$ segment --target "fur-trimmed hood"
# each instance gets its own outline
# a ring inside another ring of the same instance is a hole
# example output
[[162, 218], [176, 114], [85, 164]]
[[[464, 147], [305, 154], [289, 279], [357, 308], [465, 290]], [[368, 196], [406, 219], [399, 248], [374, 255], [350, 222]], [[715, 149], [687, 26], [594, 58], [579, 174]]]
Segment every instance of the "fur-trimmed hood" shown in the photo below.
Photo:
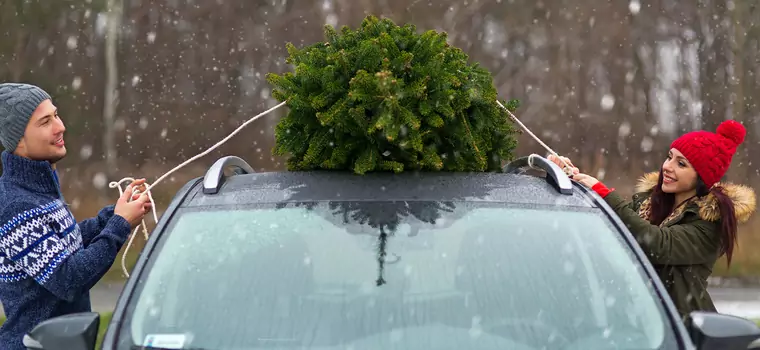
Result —
[[[742, 223], [747, 222], [756, 209], [756, 198], [754, 190], [748, 186], [729, 183], [718, 183], [714, 186], [720, 186], [722, 190], [732, 201], [734, 205], [735, 215], [738, 222]], [[703, 198], [696, 201], [699, 208], [699, 214], [702, 219], [709, 221], [717, 221], [720, 217], [720, 212], [716, 198], [711, 193]], [[659, 172], [652, 172], [646, 174], [639, 179], [635, 189], [636, 193], [650, 192], [657, 184], [659, 176]]]

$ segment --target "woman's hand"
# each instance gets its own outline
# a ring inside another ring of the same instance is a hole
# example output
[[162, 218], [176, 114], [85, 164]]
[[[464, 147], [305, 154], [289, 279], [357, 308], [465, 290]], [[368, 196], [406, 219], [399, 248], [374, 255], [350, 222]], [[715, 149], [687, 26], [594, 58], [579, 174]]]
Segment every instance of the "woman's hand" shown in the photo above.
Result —
[[573, 180], [582, 184], [589, 188], [591, 188], [598, 183], [599, 183], [599, 180], [589, 175], [581, 173], [577, 173], [572, 176], [572, 180]]
[[557, 165], [564, 170], [565, 168], [565, 164], [567, 164], [571, 167], [572, 173], [573, 175], [578, 174], [580, 173], [578, 168], [571, 162], [569, 158], [560, 156], [562, 157], [559, 158], [554, 155], [550, 155], [546, 158], [553, 162]]

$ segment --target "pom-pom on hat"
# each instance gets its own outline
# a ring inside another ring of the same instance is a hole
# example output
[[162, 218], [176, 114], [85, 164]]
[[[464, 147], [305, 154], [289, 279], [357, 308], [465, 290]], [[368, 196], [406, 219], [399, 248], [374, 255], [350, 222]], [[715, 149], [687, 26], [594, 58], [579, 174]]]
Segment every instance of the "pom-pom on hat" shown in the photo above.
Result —
[[719, 181], [726, 173], [738, 146], [744, 141], [746, 130], [742, 124], [733, 120], [727, 120], [720, 124], [715, 133], [702, 130], [687, 133], [672, 142], [671, 147], [681, 152], [692, 165], [699, 176], [709, 188]]

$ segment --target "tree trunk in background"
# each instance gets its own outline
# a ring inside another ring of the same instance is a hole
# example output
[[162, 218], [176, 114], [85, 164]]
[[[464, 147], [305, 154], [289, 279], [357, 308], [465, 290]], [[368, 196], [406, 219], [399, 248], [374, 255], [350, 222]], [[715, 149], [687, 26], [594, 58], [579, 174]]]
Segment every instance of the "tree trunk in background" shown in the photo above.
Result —
[[725, 92], [729, 85], [727, 74], [728, 60], [726, 56], [726, 51], [729, 47], [726, 43], [727, 32], [721, 23], [725, 17], [725, 4], [715, 2], [718, 0], [702, 1], [702, 6], [699, 10], [701, 15], [701, 30], [700, 34], [702, 42], [699, 50], [700, 72], [700, 82], [702, 86], [702, 107], [703, 128], [707, 130], [713, 130], [725, 119], [725, 115], [728, 110], [727, 106], [728, 100]]
[[[744, 123], [746, 120], [746, 105], [744, 89], [745, 88], [744, 47], [746, 40], [746, 34], [743, 17], [748, 9], [744, 1], [734, 1], [734, 8], [728, 10], [732, 20], [733, 34], [730, 41], [731, 49], [732, 70], [729, 78], [730, 86], [728, 90], [732, 92], [728, 100], [730, 104], [731, 115], [732, 119]], [[746, 153], [746, 147], [739, 147], [732, 161], [732, 165], [727, 174], [728, 179], [736, 181], [744, 178], [748, 175], [748, 157]]]
[[[753, 161], [753, 149], [758, 143], [758, 137], [760, 133], [758, 129], [760, 113], [760, 65], [757, 63], [760, 58], [760, 22], [753, 19], [760, 18], [760, 5], [756, 2], [747, 5], [746, 20], [746, 32], [744, 57], [745, 63], [745, 100], [746, 112], [744, 124], [747, 128], [747, 135], [743, 149], [747, 157], [747, 179], [757, 179], [760, 174], [758, 170], [759, 161]], [[748, 181], [743, 178], [742, 181]]]
[[[116, 54], [118, 45], [118, 35], [120, 31], [122, 14], [122, 5], [121, 0], [108, 0], [107, 5], [107, 33], [105, 39], [106, 45], [105, 49], [106, 71], [106, 76], [104, 104], [103, 118], [104, 132], [104, 139], [103, 144], [106, 161], [106, 169], [109, 181], [119, 181], [115, 178], [117, 169], [117, 154], [114, 129], [118, 95], [118, 63]], [[109, 191], [106, 186], [105, 191]]]

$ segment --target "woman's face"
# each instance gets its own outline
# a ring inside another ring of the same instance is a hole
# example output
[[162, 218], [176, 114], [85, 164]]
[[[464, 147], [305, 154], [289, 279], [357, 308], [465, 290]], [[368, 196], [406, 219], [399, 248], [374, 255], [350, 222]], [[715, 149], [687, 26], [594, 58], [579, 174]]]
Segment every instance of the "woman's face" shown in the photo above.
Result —
[[674, 148], [669, 151], [668, 156], [662, 166], [663, 180], [661, 188], [663, 192], [675, 194], [695, 190], [697, 186], [698, 176], [695, 170], [681, 152]]

